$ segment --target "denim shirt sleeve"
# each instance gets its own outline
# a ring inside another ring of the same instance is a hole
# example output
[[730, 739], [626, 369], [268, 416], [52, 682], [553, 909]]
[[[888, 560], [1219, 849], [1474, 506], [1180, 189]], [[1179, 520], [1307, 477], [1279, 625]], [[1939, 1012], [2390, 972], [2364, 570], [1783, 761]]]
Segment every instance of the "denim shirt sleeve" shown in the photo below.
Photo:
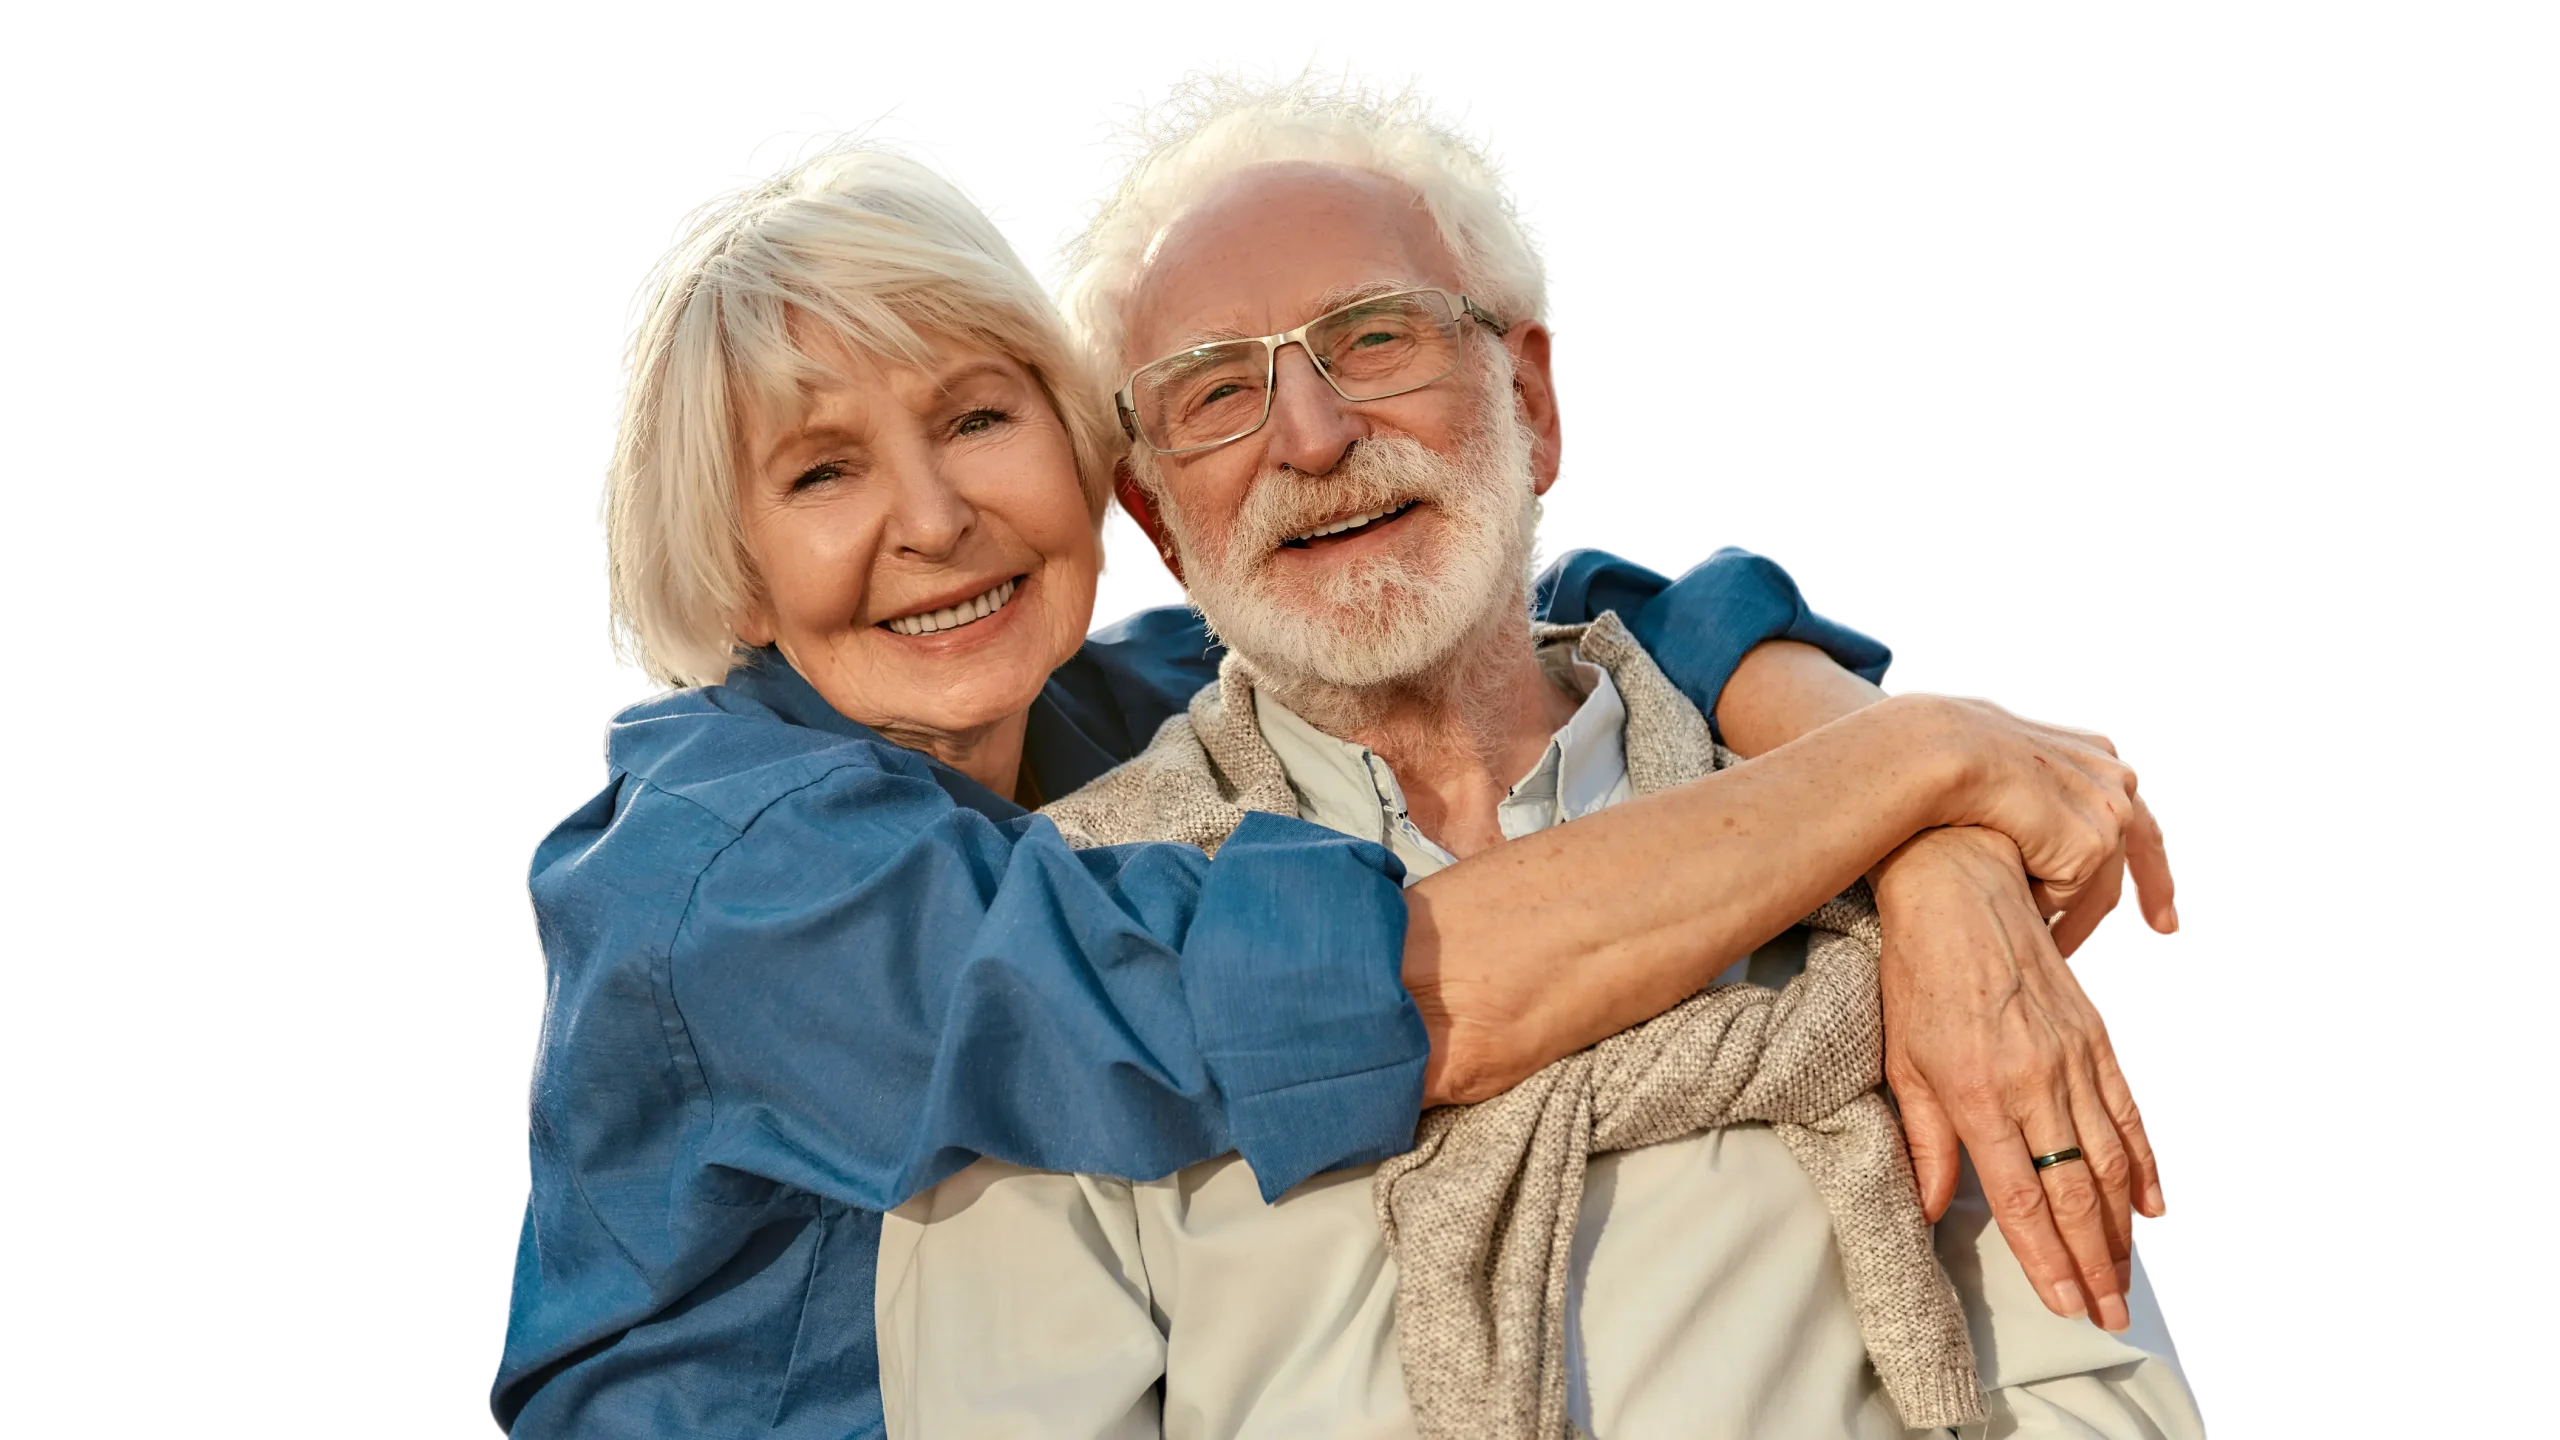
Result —
[[775, 803], [704, 872], [672, 950], [673, 1017], [698, 1060], [715, 1124], [706, 1159], [870, 1209], [889, 1209], [982, 1155], [1035, 1168], [1149, 1179], [1235, 1149], [1282, 1190], [1321, 1170], [1383, 1157], [1411, 1144], [1428, 1041], [1399, 976], [1406, 911], [1385, 851], [1304, 823], [1262, 816], [1211, 862], [1191, 847], [1152, 844], [1077, 852], [1040, 816], [1000, 824], [901, 776], [842, 770]]
[[1567, 552], [1538, 577], [1536, 606], [1543, 617], [1562, 624], [1586, 621], [1614, 609], [1664, 672], [1708, 717], [1711, 728], [1720, 693], [1744, 657], [1756, 644], [1783, 639], [1816, 645], [1847, 670], [1880, 684], [1892, 654], [1883, 644], [1811, 611], [1786, 570], [1766, 558], [1727, 546], [1674, 581], [1608, 553], [1589, 549]]

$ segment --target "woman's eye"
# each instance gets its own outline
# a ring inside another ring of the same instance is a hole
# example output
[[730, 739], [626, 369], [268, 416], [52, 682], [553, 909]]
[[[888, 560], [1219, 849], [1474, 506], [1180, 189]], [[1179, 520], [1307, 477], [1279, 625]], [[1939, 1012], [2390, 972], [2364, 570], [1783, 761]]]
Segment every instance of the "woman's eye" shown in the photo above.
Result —
[[792, 491], [797, 492], [841, 478], [844, 469], [838, 462], [828, 462], [811, 468], [794, 479], [791, 486]]
[[995, 409], [983, 408], [964, 413], [954, 425], [955, 434], [966, 436], [981, 434], [1001, 424], [1010, 418], [1006, 412]]

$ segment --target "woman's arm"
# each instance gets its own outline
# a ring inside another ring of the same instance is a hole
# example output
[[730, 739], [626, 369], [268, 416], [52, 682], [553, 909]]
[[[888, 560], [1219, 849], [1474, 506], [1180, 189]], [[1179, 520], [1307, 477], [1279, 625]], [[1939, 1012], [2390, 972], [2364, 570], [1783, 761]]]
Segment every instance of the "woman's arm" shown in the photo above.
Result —
[[1980, 703], [1917, 695], [1866, 707], [1762, 758], [1476, 855], [1409, 888], [1404, 975], [1433, 1038], [1425, 1094], [1434, 1103], [1467, 1103], [1503, 1091], [1549, 1062], [1662, 1012], [1857, 879], [1918, 832], [1944, 825], [1984, 825], [2014, 836], [2033, 863], [2076, 884], [2113, 857], [2130, 803], [2131, 771], [2074, 732], [2036, 725]]

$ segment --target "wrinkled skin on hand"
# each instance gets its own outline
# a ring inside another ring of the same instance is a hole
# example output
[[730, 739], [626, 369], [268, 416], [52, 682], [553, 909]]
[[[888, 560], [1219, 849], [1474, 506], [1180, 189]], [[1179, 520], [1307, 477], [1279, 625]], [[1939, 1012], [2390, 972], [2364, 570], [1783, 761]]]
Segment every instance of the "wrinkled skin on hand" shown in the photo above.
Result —
[[[2030, 1279], [2056, 1314], [2088, 1316], [2112, 1331], [2126, 1326], [2132, 1212], [2158, 1217], [2165, 1209], [2157, 1162], [2102, 1022], [2064, 959], [2116, 903], [2126, 862], [2122, 849], [2102, 873], [2078, 876], [2067, 907], [2030, 887], [2017, 844], [1992, 830], [1964, 827], [1923, 832], [1893, 853], [1872, 875], [1885, 938], [1882, 971], [1887, 1077], [1902, 1112], [1925, 1210], [1933, 1221], [1945, 1212], [1957, 1184], [1959, 1144], [1971, 1154], [1991, 1209]], [[2165, 933], [2176, 925], [2164, 855], [2146, 811], [2128, 827], [2128, 844], [2149, 850], [2134, 867], [2151, 924]], [[2079, 1145], [2086, 1161], [2035, 1171], [2030, 1156]]]

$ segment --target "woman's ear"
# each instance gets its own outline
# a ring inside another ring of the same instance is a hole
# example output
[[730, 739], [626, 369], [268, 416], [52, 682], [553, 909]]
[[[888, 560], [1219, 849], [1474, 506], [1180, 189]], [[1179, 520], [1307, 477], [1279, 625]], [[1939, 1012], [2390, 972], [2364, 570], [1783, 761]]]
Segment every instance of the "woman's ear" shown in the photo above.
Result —
[[1175, 549], [1150, 499], [1136, 479], [1132, 466], [1123, 458], [1114, 467], [1115, 493], [1125, 509], [1154, 547], [1160, 558], [1179, 583], [1183, 578], [1182, 569]]
[[750, 573], [747, 592], [729, 615], [730, 628], [739, 641], [752, 648], [762, 648], [775, 645], [778, 635], [778, 624], [773, 607], [761, 584]]

